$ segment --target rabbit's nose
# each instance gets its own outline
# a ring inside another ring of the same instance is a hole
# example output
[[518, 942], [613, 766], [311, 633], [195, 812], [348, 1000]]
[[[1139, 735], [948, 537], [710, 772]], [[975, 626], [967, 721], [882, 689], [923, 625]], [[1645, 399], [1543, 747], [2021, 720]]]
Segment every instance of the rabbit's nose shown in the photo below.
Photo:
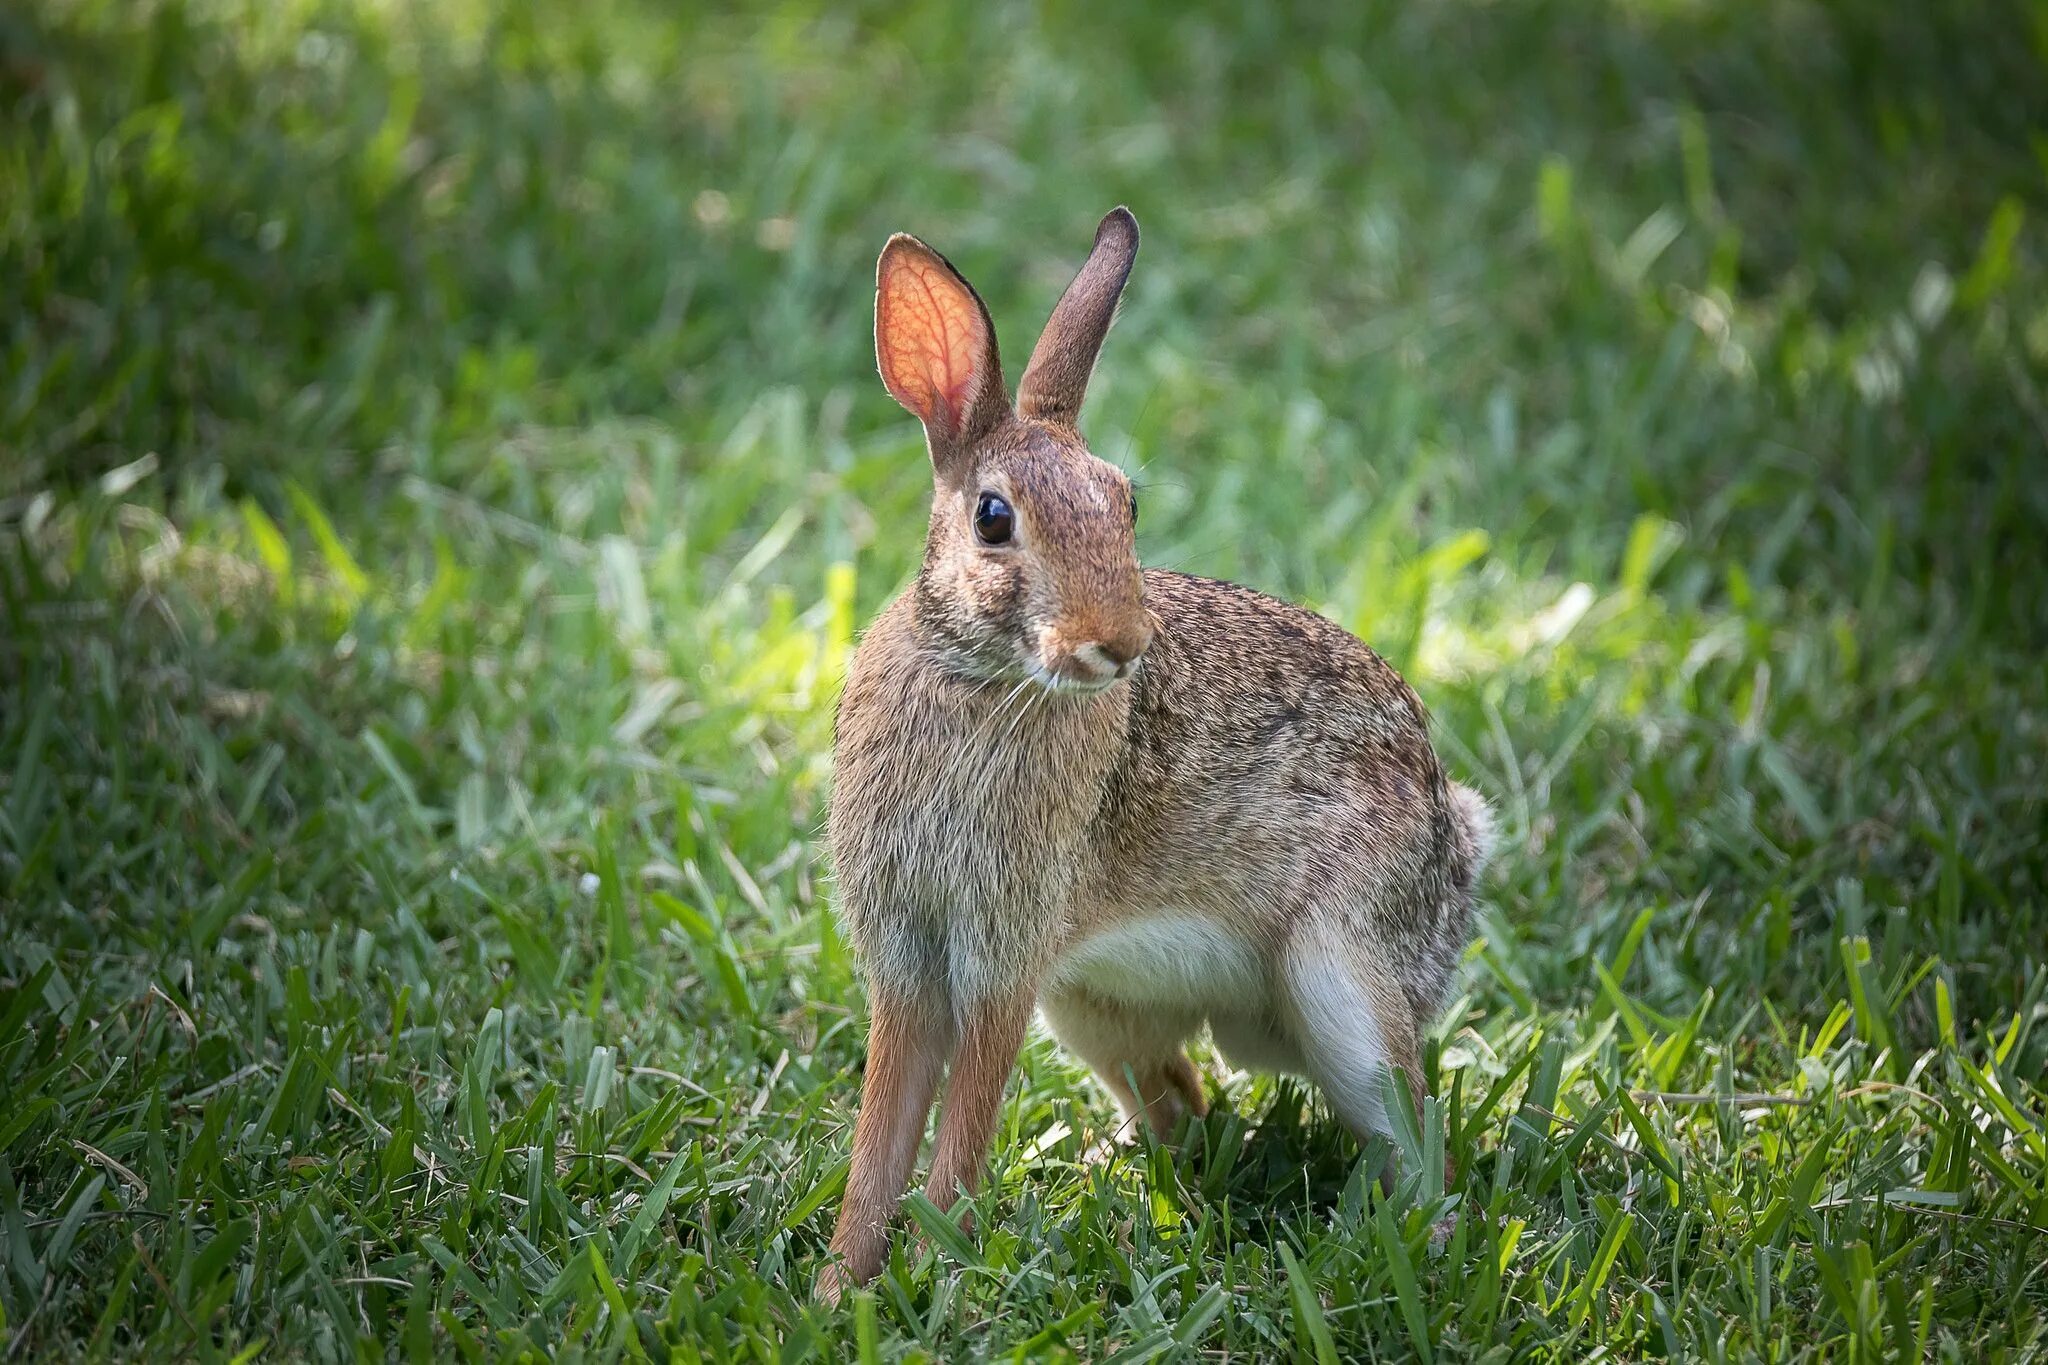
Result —
[[1106, 679], [1115, 676], [1124, 664], [1117, 659], [1102, 644], [1090, 642], [1079, 646], [1072, 651], [1072, 658], [1082, 669], [1100, 679]]
[[1149, 626], [1141, 625], [1082, 646], [1074, 652], [1077, 656], [1101, 673], [1123, 677], [1150, 646], [1152, 635]]

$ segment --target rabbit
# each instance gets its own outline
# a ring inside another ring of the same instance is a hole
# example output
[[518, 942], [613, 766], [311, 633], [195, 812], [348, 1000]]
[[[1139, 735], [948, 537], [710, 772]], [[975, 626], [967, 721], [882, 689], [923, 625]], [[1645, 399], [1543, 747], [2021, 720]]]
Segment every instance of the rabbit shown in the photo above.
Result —
[[1058, 302], [1010, 400], [983, 300], [944, 257], [909, 234], [891, 237], [877, 262], [875, 342], [884, 387], [924, 425], [934, 493], [921, 570], [865, 633], [848, 667], [838, 708], [827, 830], [839, 918], [868, 985], [872, 1024], [849, 1173], [817, 1296], [828, 1303], [877, 1274], [942, 1074], [950, 1070], [926, 1192], [942, 1208], [975, 1189], [1033, 1010], [1100, 1077], [1127, 1118], [1163, 1134], [1208, 1103], [1184, 1045], [1206, 1025], [1219, 1052], [1237, 1067], [1305, 1074], [1355, 1135], [1387, 1131], [1385, 1068], [1397, 1068], [1420, 1096], [1420, 1044], [1467, 942], [1473, 887], [1495, 840], [1484, 798], [1445, 777], [1417, 694], [1370, 648], [1325, 618], [1238, 585], [1140, 566], [1133, 546], [1138, 507], [1126, 475], [1092, 454], [1076, 426], [1085, 391], [1139, 246], [1137, 221], [1121, 206], [1102, 219], [1088, 259]]

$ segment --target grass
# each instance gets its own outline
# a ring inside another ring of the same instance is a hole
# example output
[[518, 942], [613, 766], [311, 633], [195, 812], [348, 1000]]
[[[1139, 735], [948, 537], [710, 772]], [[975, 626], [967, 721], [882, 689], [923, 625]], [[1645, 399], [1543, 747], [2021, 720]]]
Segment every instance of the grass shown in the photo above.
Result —
[[[6, 1358], [802, 1358], [2020, 1360], [2048, 1351], [2048, 686], [2048, 246], [2048, 42], [2038, 6], [1516, 1], [1286, 6], [784, 6], [737, 18], [663, 5], [40, 0], [0, 15], [0, 1191], [0, 1336]], [[928, 481], [915, 429], [874, 380], [868, 331], [872, 256], [891, 229], [926, 235], [982, 286], [1015, 365], [1105, 207], [1135, 207], [1147, 242], [1088, 414], [1095, 448], [1142, 474], [1146, 561], [1242, 580], [1324, 610], [1383, 650], [1425, 693], [1446, 759], [1497, 801], [1507, 832], [1465, 976], [1430, 1055], [1437, 1096], [1408, 1168], [1454, 1156], [1463, 1219], [1440, 1250], [1417, 1181], [1381, 1197], [1343, 1136], [1295, 1085], [1215, 1073], [1222, 1105], [1180, 1152], [1143, 1146], [1100, 1170], [1080, 1158], [1114, 1116], [1092, 1081], [1041, 1038], [1028, 1045], [974, 1237], [925, 1208], [876, 1290], [827, 1315], [805, 1300], [836, 1203], [862, 1052], [861, 997], [815, 856], [837, 675], [855, 632], [914, 568]]]

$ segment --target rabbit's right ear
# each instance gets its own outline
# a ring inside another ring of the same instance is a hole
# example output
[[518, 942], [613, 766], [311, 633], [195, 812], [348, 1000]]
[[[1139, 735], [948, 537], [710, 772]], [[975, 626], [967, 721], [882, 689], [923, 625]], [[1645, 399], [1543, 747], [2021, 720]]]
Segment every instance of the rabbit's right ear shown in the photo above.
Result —
[[1129, 209], [1119, 205], [1101, 220], [1089, 258], [1059, 300], [1029, 360], [1019, 384], [1018, 411], [1027, 418], [1075, 426], [1097, 357], [1111, 324], [1139, 247], [1138, 224]]
[[993, 326], [978, 294], [944, 257], [907, 233], [891, 237], [878, 261], [875, 324], [878, 369], [889, 392], [924, 424], [932, 459], [942, 475], [951, 473], [974, 443], [1009, 415], [1009, 401], [1001, 371]]

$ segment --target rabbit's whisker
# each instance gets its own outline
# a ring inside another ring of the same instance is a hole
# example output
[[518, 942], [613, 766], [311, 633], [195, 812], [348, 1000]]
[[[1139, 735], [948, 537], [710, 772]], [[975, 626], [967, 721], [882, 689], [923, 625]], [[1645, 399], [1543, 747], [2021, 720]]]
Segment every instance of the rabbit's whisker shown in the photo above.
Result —
[[[1000, 756], [1021, 722], [1036, 709], [1042, 706], [1049, 691], [1042, 687], [1031, 692], [1011, 720], [1001, 739], [993, 747], [988, 764], [976, 789], [974, 801], [977, 806], [982, 801], [995, 781], [997, 773], [1003, 770], [1005, 765]], [[1027, 682], [1033, 679], [1027, 676]]]
[[989, 713], [981, 719], [965, 737], [940, 777], [939, 785], [948, 785], [970, 756], [976, 753], [982, 741], [988, 737], [1002, 721], [1011, 704], [1027, 689], [1032, 680], [1028, 675], [1017, 683]]
[[1042, 688], [1038, 694], [1034, 695], [1012, 720], [1002, 739], [997, 746], [999, 750], [1007, 743], [1024, 717], [1043, 704], [1046, 691]]
[[[1138, 432], [1143, 426], [1153, 400], [1159, 393], [1162, 381], [1156, 378], [1140, 408], [1137, 418], [1126, 434], [1124, 462], [1127, 463], [1131, 452], [1136, 446]], [[1143, 469], [1151, 463], [1153, 456], [1148, 456], [1131, 476], [1135, 480], [1136, 473], [1142, 473]]]

